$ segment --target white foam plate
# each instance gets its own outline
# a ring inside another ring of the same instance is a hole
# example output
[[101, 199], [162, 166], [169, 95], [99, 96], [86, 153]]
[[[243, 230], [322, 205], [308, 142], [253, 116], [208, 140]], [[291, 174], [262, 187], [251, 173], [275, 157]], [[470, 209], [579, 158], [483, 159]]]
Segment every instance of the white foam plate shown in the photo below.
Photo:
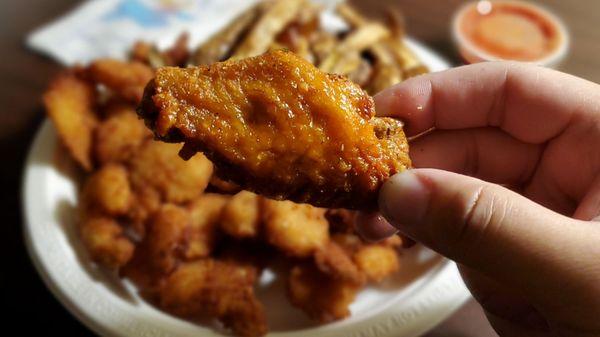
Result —
[[[25, 168], [23, 186], [24, 233], [30, 256], [48, 288], [69, 311], [92, 330], [101, 335], [114, 336], [223, 336], [223, 332], [212, 327], [195, 324], [160, 311], [141, 298], [133, 285], [93, 265], [78, 239], [74, 222], [79, 178], [66, 155], [58, 146], [56, 133], [49, 121], [45, 121], [39, 130], [31, 147]], [[314, 325], [304, 315], [286, 302], [281, 279], [273, 272], [268, 270], [263, 274], [257, 293], [265, 305], [271, 330], [269, 336], [289, 337], [296, 336], [340, 336], [399, 337], [418, 336], [438, 324], [458, 308], [469, 296], [454, 264], [424, 248], [415, 247], [402, 256], [402, 269], [396, 278], [376, 288], [370, 287], [361, 292], [351, 307], [352, 316], [344, 320], [324, 325]], [[447, 62], [418, 42], [408, 39], [407, 43], [433, 72], [449, 68]], [[334, 30], [340, 22], [325, 17], [324, 22]]]

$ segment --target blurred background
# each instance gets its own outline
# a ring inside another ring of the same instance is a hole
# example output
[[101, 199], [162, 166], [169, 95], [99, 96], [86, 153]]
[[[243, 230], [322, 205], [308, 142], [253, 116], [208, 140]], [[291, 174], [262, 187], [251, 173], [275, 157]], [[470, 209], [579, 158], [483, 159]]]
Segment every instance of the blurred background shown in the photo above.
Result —
[[[60, 70], [60, 66], [50, 59], [28, 50], [23, 43], [26, 35], [36, 28], [57, 18], [81, 2], [74, 0], [30, 0], [26, 1], [4, 0], [0, 2], [0, 94], [2, 106], [0, 113], [0, 176], [3, 223], [0, 227], [0, 236], [4, 239], [0, 245], [5, 265], [0, 272], [0, 304], [9, 311], [8, 322], [16, 322], [18, 318], [25, 318], [29, 323], [19, 324], [19, 331], [23, 334], [44, 332], [47, 336], [87, 335], [92, 334], [63, 309], [41, 282], [25, 252], [21, 234], [20, 185], [22, 166], [30, 143], [39, 125], [45, 117], [41, 105], [40, 96], [50, 78]], [[389, 7], [397, 7], [405, 14], [408, 33], [444, 56], [456, 65], [462, 63], [450, 39], [450, 22], [455, 9], [466, 1], [458, 0], [349, 0], [368, 16], [378, 17]], [[558, 69], [600, 83], [600, 30], [597, 25], [600, 20], [600, 1], [580, 0], [563, 1], [559, 0], [536, 1], [550, 9], [565, 21], [571, 37], [571, 45], [568, 56]], [[465, 307], [427, 336], [482, 337], [494, 335], [477, 305], [470, 301]]]
[[[600, 84], [600, 30], [598, 26], [600, 18], [600, 1], [580, 0], [563, 1], [558, 0], [529, 1], [541, 5], [553, 12], [564, 21], [570, 34], [571, 42], [569, 53], [558, 69], [595, 82]], [[385, 9], [391, 7], [399, 8], [405, 15], [408, 34], [418, 39], [455, 62], [460, 62], [450, 37], [450, 24], [453, 14], [457, 8], [468, 1], [461, 0], [351, 0], [349, 2], [360, 8], [363, 12], [375, 17], [380, 16]]]

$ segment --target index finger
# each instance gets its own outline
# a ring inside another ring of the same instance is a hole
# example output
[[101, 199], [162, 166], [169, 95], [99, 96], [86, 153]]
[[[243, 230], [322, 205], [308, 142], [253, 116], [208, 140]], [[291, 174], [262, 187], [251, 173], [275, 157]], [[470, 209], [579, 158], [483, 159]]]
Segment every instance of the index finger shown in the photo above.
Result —
[[438, 129], [459, 129], [490, 126], [498, 127], [519, 140], [530, 143], [543, 143], [561, 133], [569, 124], [577, 114], [582, 114], [589, 110], [599, 110], [600, 86], [576, 77], [544, 68], [517, 63], [497, 62], [490, 62], [460, 67], [442, 72], [429, 74], [411, 79], [383, 91], [375, 96], [377, 115], [397, 117], [406, 122], [406, 131], [409, 136], [417, 135], [434, 127]]

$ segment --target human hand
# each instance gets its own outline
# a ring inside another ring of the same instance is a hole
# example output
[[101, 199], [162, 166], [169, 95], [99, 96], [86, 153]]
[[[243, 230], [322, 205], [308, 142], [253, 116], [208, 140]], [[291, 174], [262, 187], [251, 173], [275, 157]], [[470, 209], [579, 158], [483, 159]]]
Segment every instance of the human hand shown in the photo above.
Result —
[[600, 86], [565, 74], [542, 68], [513, 63], [482, 63], [418, 77], [383, 91], [375, 97], [378, 115], [397, 117], [405, 121], [407, 136], [416, 136], [430, 129], [436, 129], [411, 141], [411, 156], [415, 168], [392, 177], [381, 189], [379, 201], [380, 211], [388, 222], [375, 215], [361, 215], [357, 229], [366, 237], [377, 240], [390, 235], [397, 230], [457, 262], [465, 283], [482, 306], [494, 329], [502, 336], [600, 336], [600, 222], [594, 222], [600, 215]]

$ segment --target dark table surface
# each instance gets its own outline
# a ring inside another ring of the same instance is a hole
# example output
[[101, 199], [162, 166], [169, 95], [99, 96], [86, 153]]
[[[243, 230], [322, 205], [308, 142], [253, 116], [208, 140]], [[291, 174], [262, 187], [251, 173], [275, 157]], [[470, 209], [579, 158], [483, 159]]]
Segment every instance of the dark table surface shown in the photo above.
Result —
[[[23, 43], [26, 34], [36, 27], [57, 17], [74, 6], [79, 1], [71, 0], [58, 0], [50, 1], [38, 0], [20, 1], [0, 1], [0, 100], [3, 109], [0, 113], [0, 173], [2, 216], [3, 223], [0, 227], [0, 236], [3, 240], [0, 247], [5, 266], [0, 273], [0, 304], [10, 314], [3, 317], [4, 331], [20, 331], [19, 335], [75, 336], [92, 334], [66, 311], [45, 287], [33, 267], [26, 253], [22, 237], [22, 219], [20, 209], [20, 181], [23, 162], [34, 134], [44, 117], [40, 96], [48, 81], [60, 68], [51, 60], [27, 50]], [[570, 27], [574, 42], [570, 56], [563, 66], [563, 70], [600, 83], [600, 30], [595, 28], [594, 16], [600, 11], [600, 1], [565, 1], [553, 0], [544, 2], [564, 18]], [[378, 15], [382, 9], [392, 4], [399, 6], [407, 14], [410, 33], [452, 59], [455, 58], [448, 36], [448, 21], [453, 8], [463, 1], [457, 0], [373, 0], [365, 1], [353, 0], [357, 5], [372, 15]], [[451, 317], [426, 335], [430, 337], [481, 337], [496, 336], [485, 319], [480, 307], [472, 299]], [[14, 323], [17, 330], [7, 330]]]

